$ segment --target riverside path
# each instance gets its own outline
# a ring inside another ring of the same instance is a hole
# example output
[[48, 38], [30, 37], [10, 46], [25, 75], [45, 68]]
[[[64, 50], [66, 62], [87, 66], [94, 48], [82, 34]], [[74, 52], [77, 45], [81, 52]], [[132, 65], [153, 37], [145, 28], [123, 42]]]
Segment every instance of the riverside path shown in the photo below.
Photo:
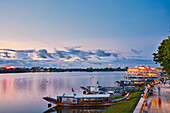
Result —
[[[163, 84], [159, 84], [154, 86], [155, 90], [153, 94], [154, 95], [149, 97], [153, 99], [152, 100], [150, 106], [150, 107], [144, 105], [142, 110], [141, 113], [170, 113], [170, 88], [169, 81], [167, 81], [165, 85]], [[160, 87], [160, 96], [158, 92], [158, 91], [158, 87]]]

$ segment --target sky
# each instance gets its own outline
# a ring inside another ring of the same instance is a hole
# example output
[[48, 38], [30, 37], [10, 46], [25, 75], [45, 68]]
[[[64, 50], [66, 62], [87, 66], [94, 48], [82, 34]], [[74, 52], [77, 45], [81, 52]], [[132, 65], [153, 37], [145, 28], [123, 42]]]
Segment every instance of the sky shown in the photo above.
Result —
[[161, 41], [167, 37], [170, 33], [170, 0], [0, 0], [0, 49], [42, 49], [44, 48], [52, 51], [54, 48], [61, 49], [65, 47], [69, 47], [80, 46], [82, 50], [98, 50], [96, 49], [117, 51], [120, 53], [127, 55], [138, 54], [144, 58], [148, 59], [152, 59], [152, 53], [156, 52], [157, 48]]

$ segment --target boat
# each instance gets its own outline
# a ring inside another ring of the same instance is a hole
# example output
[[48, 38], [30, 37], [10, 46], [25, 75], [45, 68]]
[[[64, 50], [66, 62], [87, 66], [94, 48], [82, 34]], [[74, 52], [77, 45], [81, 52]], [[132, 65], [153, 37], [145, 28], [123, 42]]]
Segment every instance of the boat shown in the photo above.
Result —
[[119, 81], [115, 81], [119, 84], [119, 86], [125, 87], [123, 86], [139, 86], [144, 85], [146, 81], [142, 81], [129, 79], [123, 79]]
[[88, 86], [84, 87], [82, 86], [80, 87], [83, 91], [84, 89], [83, 94], [107, 94], [114, 95], [116, 93], [120, 92], [121, 89], [123, 89], [123, 87], [104, 87], [99, 85], [99, 83], [99, 81], [97, 81], [98, 86], [97, 84], [97, 86]]
[[148, 66], [138, 66], [140, 67], [136, 66], [133, 68], [132, 67], [128, 68], [128, 70], [126, 72], [126, 76], [130, 76], [135, 77], [133, 76], [137, 77], [141, 77], [139, 78], [145, 77], [147, 79], [152, 79], [150, 78], [154, 79], [161, 76], [166, 72], [159, 68], [152, 68]]
[[109, 87], [95, 86], [88, 86], [84, 87], [82, 86], [80, 87], [83, 91], [84, 89], [83, 94], [108, 94], [113, 95], [118, 93], [119, 92], [121, 91], [119, 90], [123, 90], [123, 87]]
[[58, 106], [73, 107], [77, 106], [78, 107], [98, 107], [109, 106], [115, 103], [120, 101], [127, 100], [128, 96], [129, 98], [129, 93], [127, 93], [124, 97], [117, 99], [111, 100], [110, 98], [110, 94], [96, 94], [82, 95], [70, 94], [72, 95], [67, 94], [57, 95], [57, 99], [49, 97], [50, 96], [44, 97], [43, 98], [43, 99], [49, 102], [57, 105]]
[[84, 90], [83, 93], [84, 94], [86, 94], [86, 92], [89, 94], [99, 93], [100, 91], [99, 92], [99, 87], [97, 86], [87, 86], [85, 87], [81, 86], [80, 88]]

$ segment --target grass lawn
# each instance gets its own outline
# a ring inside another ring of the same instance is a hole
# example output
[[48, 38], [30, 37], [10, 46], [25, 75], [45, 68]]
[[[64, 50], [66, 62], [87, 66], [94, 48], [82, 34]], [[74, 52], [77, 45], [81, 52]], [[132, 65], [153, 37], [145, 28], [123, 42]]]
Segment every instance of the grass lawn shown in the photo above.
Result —
[[138, 91], [136, 92], [135, 92], [131, 95], [130, 99], [126, 101], [122, 101], [114, 104], [111, 106], [105, 111], [102, 113], [133, 113], [134, 110], [141, 96], [142, 92]]

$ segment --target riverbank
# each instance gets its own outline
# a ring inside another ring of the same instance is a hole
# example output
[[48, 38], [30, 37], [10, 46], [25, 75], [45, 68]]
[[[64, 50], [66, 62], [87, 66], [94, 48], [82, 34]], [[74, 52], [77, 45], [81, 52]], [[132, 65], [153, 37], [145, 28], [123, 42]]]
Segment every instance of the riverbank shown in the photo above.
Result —
[[132, 93], [131, 97], [127, 101], [123, 101], [116, 103], [111, 106], [105, 111], [102, 113], [132, 113], [133, 112], [141, 97], [141, 93], [142, 95], [143, 91], [138, 91], [133, 93]]

